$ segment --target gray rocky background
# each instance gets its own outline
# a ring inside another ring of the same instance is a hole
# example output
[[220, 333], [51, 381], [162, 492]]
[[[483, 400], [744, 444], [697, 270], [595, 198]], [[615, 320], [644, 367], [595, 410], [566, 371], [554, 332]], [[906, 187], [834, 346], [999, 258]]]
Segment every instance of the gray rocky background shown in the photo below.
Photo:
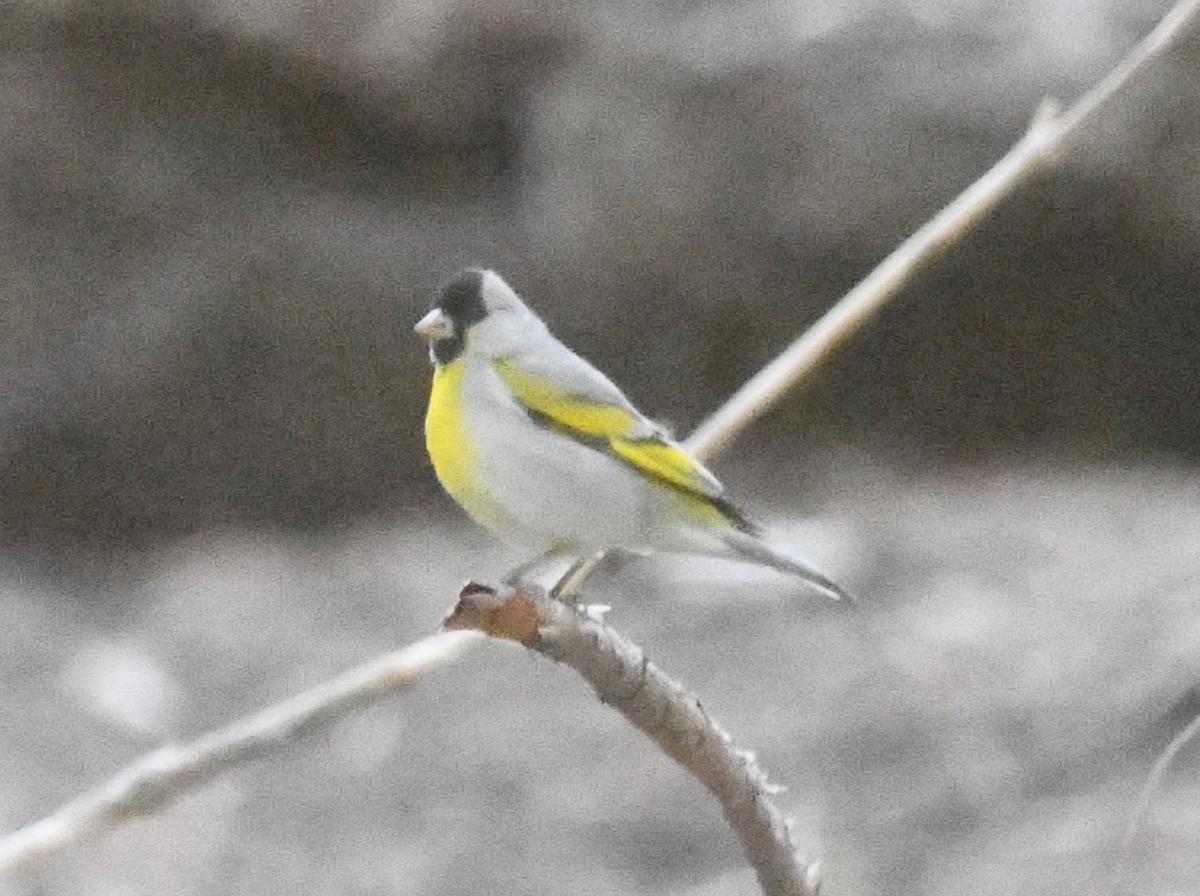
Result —
[[[410, 330], [440, 279], [468, 262], [501, 269], [566, 340], [613, 375], [647, 411], [686, 431], [1014, 142], [1045, 95], [1069, 102], [1104, 74], [1167, 10], [1165, 3], [1041, 0], [1012, 4], [710, 2], [613, 3], [121, 2], [0, 4], [0, 681], [0, 832], [27, 823], [164, 739], [187, 738], [431, 630], [463, 578], [493, 578], [515, 559], [462, 521], [431, 479], [419, 437], [428, 363]], [[647, 559], [596, 580], [595, 595], [664, 668], [679, 674], [789, 791], [782, 800], [828, 873], [824, 894], [1110, 893], [1119, 866], [1143, 893], [1200, 890], [1196, 750], [1184, 751], [1123, 865], [1117, 844], [1153, 758], [1197, 711], [1200, 376], [1200, 35], [1194, 35], [1130, 90], [1060, 167], [1035, 179], [925, 273], [817, 378], [740, 440], [716, 468], [733, 490], [862, 597], [856, 614], [789, 597], [786, 582], [725, 565]], [[72, 851], [0, 893], [676, 893], [705, 896], [754, 890], [733, 841], [706, 794], [561, 670], [496, 646], [335, 732], [202, 789], [162, 815]]]

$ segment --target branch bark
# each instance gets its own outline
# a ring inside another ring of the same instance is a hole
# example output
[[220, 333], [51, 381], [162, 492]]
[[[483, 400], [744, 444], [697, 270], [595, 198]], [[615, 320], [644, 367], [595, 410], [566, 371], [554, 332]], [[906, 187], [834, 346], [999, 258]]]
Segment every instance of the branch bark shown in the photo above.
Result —
[[765, 896], [817, 896], [820, 868], [801, 859], [787, 821], [772, 799], [779, 790], [770, 784], [752, 753], [739, 749], [721, 725], [703, 708], [697, 696], [650, 661], [636, 644], [579, 608], [571, 608], [539, 591], [506, 589], [502, 593], [482, 585], [467, 585], [446, 623], [446, 628], [475, 630], [517, 642], [572, 669], [586, 679], [602, 702], [613, 707], [702, 783], [716, 797], [756, 873]]

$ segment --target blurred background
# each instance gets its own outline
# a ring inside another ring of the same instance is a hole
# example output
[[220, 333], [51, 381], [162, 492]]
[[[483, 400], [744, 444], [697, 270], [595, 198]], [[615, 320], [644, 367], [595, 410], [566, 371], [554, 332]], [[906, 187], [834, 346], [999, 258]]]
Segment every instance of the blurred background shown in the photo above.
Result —
[[[431, 630], [465, 578], [491, 580], [519, 559], [470, 526], [436, 487], [421, 442], [428, 358], [411, 331], [441, 279], [467, 263], [496, 267], [572, 346], [612, 375], [642, 408], [684, 434], [1017, 140], [1043, 97], [1069, 103], [1103, 76], [1169, 9], [1163, 1], [1027, 0], [1018, 3], [670, 2], [167, 0], [156, 2], [13, 2], [0, 4], [0, 680], [0, 832], [26, 824], [157, 743], [192, 736]], [[1195, 893], [1200, 886], [1197, 750], [1185, 751], [1124, 860], [1119, 841], [1152, 760], [1200, 708], [1200, 558], [1200, 33], [1195, 29], [1095, 122], [1087, 138], [932, 265], [846, 350], [714, 464], [734, 494], [862, 598], [857, 614], [790, 598], [787, 582], [728, 565], [648, 559], [595, 579], [594, 594], [665, 669], [679, 674], [789, 791], [782, 801], [827, 872], [824, 894], [1110, 893], [1120, 868], [1146, 893]], [[175, 807], [0, 885], [0, 893], [735, 893], [754, 889], [732, 837], [704, 793], [562, 671], [496, 646], [333, 733], [201, 789]]]

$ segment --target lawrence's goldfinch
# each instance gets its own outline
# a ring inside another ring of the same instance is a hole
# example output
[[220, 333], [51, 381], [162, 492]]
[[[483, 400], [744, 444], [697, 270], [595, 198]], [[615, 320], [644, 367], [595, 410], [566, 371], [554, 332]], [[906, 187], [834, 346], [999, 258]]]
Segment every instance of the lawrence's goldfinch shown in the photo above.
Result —
[[425, 426], [427, 447], [436, 475], [447, 491], [476, 521], [506, 539], [544, 552], [575, 556], [612, 548], [681, 552], [745, 560], [800, 577], [836, 598], [845, 595], [834, 583], [798, 559], [765, 543], [760, 530], [724, 497], [722, 484], [660, 427], [641, 414], [609, 379], [559, 341], [495, 271], [466, 269], [442, 285], [432, 310], [414, 326], [417, 333], [428, 339], [434, 374]]

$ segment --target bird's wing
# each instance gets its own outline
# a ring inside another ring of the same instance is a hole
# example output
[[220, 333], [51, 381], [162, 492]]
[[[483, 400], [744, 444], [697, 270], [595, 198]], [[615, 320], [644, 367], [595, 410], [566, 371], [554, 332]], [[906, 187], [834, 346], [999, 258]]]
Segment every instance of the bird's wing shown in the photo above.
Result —
[[500, 359], [495, 362], [496, 371], [517, 402], [538, 422], [599, 450], [608, 452], [645, 476], [697, 497], [713, 500], [721, 498], [723, 487], [713, 474], [666, 435], [662, 429], [639, 413], [611, 381], [585, 361], [567, 350], [574, 363], [566, 362], [571, 375], [562, 377], [563, 365], [556, 365], [554, 378], [533, 371], [511, 359]]

